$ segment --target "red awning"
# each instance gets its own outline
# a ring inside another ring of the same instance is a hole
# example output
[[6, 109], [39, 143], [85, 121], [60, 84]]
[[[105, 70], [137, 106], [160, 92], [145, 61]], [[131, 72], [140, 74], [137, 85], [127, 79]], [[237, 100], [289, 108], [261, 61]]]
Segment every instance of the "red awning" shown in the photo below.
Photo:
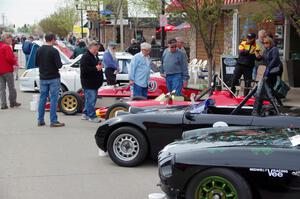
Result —
[[[173, 31], [175, 27], [174, 25], [167, 24], [164, 28], [166, 32], [169, 31]], [[157, 30], [155, 31], [157, 32], [161, 32], [161, 27]]]
[[256, 1], [254, 0], [224, 0], [224, 5], [238, 4], [252, 1]]

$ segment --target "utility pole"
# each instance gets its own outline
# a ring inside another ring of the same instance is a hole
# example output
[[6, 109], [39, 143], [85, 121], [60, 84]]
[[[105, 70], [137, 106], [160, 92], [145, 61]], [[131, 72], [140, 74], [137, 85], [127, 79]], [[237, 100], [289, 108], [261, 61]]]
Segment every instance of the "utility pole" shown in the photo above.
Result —
[[124, 49], [124, 36], [123, 32], [124, 34], [123, 25], [123, 3], [121, 4], [120, 15], [120, 36], [121, 50], [122, 52]]
[[[165, 44], [165, 28], [164, 23], [161, 27], [161, 50], [160, 48], [161, 58], [164, 50]], [[164, 16], [165, 14], [165, 0], [161, 0], [161, 15]]]

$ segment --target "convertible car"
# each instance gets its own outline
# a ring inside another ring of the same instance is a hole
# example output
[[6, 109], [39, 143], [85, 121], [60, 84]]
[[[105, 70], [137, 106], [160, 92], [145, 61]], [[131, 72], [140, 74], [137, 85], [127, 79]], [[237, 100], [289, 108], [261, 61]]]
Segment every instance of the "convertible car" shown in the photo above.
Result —
[[[68, 115], [73, 115], [79, 112], [83, 109], [83, 101], [84, 95], [81, 89], [80, 93], [68, 91], [62, 94], [59, 100], [59, 109], [64, 113]], [[111, 98], [118, 99], [126, 97], [129, 98], [131, 93], [129, 84], [126, 84], [122, 86], [105, 86], [101, 87], [98, 91], [98, 99], [105, 98]], [[163, 93], [167, 93], [167, 89], [165, 79], [161, 77], [155, 77], [151, 76], [148, 86], [148, 94], [149, 98], [153, 98], [157, 97], [159, 98], [153, 101], [152, 105], [161, 103], [164, 97], [158, 97]], [[182, 92], [185, 98], [190, 98], [191, 94], [199, 95], [202, 91], [198, 89], [188, 88], [182, 88]], [[105, 114], [108, 107], [105, 107], [100, 110], [99, 116], [105, 117]], [[139, 103], [142, 107], [142, 104], [148, 104], [147, 100], [142, 101], [144, 102]], [[140, 96], [132, 98], [134, 100], [141, 100]], [[184, 99], [180, 98], [183, 103]], [[186, 104], [189, 102], [185, 102], [182, 104]], [[118, 107], [121, 106], [120, 102]], [[50, 105], [48, 103], [47, 107]], [[146, 98], [141, 98], [144, 99]]]
[[[164, 146], [181, 137], [182, 132], [194, 129], [212, 127], [214, 123], [221, 121], [226, 123], [230, 126], [255, 126], [278, 127], [300, 127], [300, 117], [283, 115], [278, 115], [262, 117], [251, 116], [252, 107], [244, 106], [238, 110], [234, 107], [228, 106], [215, 106], [213, 100], [209, 99], [201, 103], [184, 108], [180, 107], [160, 109], [149, 111], [146, 110], [135, 114], [122, 115], [108, 120], [101, 124], [95, 135], [96, 143], [101, 150], [107, 151], [111, 159], [117, 164], [121, 166], [134, 166], [140, 164], [148, 156], [156, 159], [158, 153]], [[236, 114], [231, 114], [233, 112]]]
[[185, 132], [182, 140], [174, 142], [166, 146], [160, 153], [158, 159], [160, 183], [161, 189], [167, 194], [169, 199], [197, 199], [201, 198], [220, 199], [298, 199], [300, 195], [300, 162], [299, 158], [300, 154], [299, 146], [300, 142], [300, 129], [284, 128], [264, 128], [242, 127], [218, 127], [220, 128], [197, 129], [189, 132]]

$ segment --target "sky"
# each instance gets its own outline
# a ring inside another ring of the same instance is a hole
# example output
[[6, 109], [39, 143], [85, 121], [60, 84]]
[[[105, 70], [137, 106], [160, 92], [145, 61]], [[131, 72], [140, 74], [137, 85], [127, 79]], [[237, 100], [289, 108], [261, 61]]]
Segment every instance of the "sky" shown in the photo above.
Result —
[[0, 0], [0, 23], [2, 26], [3, 22], [3, 14], [4, 16], [4, 21], [5, 25], [14, 24], [17, 26], [15, 27], [20, 27], [24, 25], [25, 24], [33, 24], [55, 12], [55, 10], [61, 5], [59, 4], [63, 2], [62, 0]]

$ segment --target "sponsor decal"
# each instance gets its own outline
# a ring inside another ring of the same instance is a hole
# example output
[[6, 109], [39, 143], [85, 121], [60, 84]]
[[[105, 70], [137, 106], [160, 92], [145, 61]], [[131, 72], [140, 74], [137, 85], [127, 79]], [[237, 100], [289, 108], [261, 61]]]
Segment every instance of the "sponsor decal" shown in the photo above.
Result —
[[148, 86], [148, 92], [154, 92], [157, 88], [157, 82], [155, 81], [149, 81]]
[[292, 175], [299, 177], [300, 177], [300, 171], [294, 171], [293, 170]]
[[[272, 169], [256, 168], [250, 168], [249, 171], [256, 172], [265, 172], [269, 175], [267, 176], [273, 177], [277, 177], [281, 178], [285, 175], [283, 174], [287, 174], [288, 172], [288, 170], [276, 169]], [[299, 174], [300, 176], [300, 171]]]

